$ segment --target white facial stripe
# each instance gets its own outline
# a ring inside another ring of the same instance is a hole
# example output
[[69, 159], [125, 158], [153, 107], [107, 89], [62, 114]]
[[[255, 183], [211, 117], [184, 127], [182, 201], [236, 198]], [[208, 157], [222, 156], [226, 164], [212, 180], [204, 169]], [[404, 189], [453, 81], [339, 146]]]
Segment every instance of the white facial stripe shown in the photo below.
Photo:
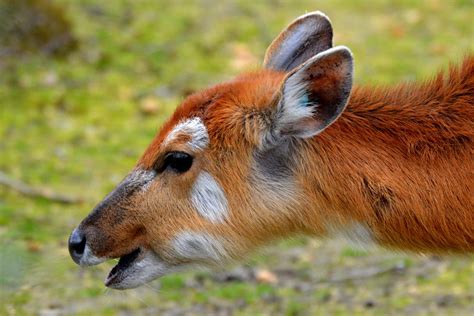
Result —
[[198, 151], [203, 150], [208, 146], [209, 140], [208, 132], [206, 127], [202, 121], [199, 117], [195, 117], [181, 122], [176, 125], [167, 136], [164, 142], [164, 145], [168, 144], [174, 140], [177, 136], [181, 134], [185, 134], [189, 135], [192, 139], [187, 143], [194, 151]]
[[204, 171], [198, 175], [191, 191], [191, 202], [201, 216], [214, 223], [222, 223], [228, 216], [228, 203], [224, 192], [212, 175]]
[[216, 238], [206, 233], [188, 232], [182, 232], [173, 239], [171, 243], [172, 248], [181, 259], [209, 263], [219, 263], [225, 260], [228, 256], [223, 244]]

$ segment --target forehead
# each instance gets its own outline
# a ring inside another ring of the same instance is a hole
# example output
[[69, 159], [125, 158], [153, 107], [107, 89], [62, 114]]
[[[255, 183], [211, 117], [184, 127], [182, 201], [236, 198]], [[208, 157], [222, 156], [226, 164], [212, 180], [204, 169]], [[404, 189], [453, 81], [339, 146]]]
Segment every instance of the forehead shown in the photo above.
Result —
[[188, 97], [176, 109], [172, 116], [162, 127], [140, 160], [140, 164], [147, 168], [151, 167], [161, 152], [176, 142], [189, 142], [192, 149], [203, 150], [208, 144], [221, 145], [224, 138], [228, 146], [232, 146], [232, 142], [238, 142], [245, 138], [243, 124], [244, 120], [255, 112], [270, 106], [278, 91], [284, 77], [283, 73], [266, 70], [240, 76], [232, 81], [217, 85]]

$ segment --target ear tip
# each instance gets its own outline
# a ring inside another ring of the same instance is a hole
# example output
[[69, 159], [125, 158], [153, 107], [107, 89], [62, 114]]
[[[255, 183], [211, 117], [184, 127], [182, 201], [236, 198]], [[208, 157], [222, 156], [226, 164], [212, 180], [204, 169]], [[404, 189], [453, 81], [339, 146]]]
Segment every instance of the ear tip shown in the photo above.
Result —
[[275, 38], [267, 49], [264, 58], [263, 65], [265, 68], [285, 71], [291, 70], [303, 63], [315, 54], [325, 51], [333, 46], [333, 30], [331, 22], [328, 16], [320, 11], [312, 11], [300, 16], [294, 20]]
[[321, 11], [317, 10], [318, 11], [312, 11], [298, 17], [296, 20], [313, 19], [320, 21], [324, 21], [329, 23], [330, 26], [332, 24], [330, 19], [326, 14]]
[[314, 27], [318, 29], [325, 30], [325, 32], [329, 32], [331, 35], [331, 40], [332, 38], [332, 23], [330, 19], [327, 15], [320, 11], [312, 11], [300, 16], [293, 21], [290, 25], [306, 24], [308, 25], [313, 24], [313, 28]]
[[317, 54], [318, 55], [313, 56], [312, 59], [319, 59], [327, 56], [334, 55], [339, 55], [348, 59], [353, 60], [353, 54], [351, 50], [346, 46], [340, 45], [333, 47], [326, 50]]
[[323, 52], [321, 52], [311, 58], [299, 68], [305, 68], [310, 67], [316, 63], [320, 61], [327, 60], [336, 57], [339, 61], [343, 61], [340, 65], [352, 73], [354, 69], [354, 60], [353, 55], [351, 51], [347, 46], [339, 46], [333, 47]]
[[354, 58], [351, 49], [346, 46], [342, 45], [339, 45], [328, 50], [329, 51], [331, 51], [327, 53], [335, 53], [341, 55], [346, 58], [351, 60], [351, 62], [352, 62]]

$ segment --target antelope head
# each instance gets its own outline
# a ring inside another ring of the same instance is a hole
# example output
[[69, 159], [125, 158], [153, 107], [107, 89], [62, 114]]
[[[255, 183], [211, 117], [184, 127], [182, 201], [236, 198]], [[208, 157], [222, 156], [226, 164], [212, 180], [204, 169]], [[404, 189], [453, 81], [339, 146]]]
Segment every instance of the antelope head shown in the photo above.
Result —
[[259, 246], [272, 240], [308, 230], [303, 214], [309, 206], [302, 184], [305, 172], [300, 150], [308, 139], [320, 133], [339, 117], [345, 107], [351, 91], [353, 64], [351, 52], [345, 47], [332, 47], [332, 27], [327, 17], [318, 11], [300, 17], [290, 24], [272, 43], [266, 52], [263, 69], [243, 75], [188, 97], [159, 131], [134, 168], [115, 189], [100, 202], [72, 233], [69, 239], [69, 250], [74, 261], [82, 266], [99, 264], [108, 259], [121, 258], [105, 280], [106, 286], [117, 289], [133, 288], [166, 274], [194, 267], [216, 267], [241, 258]]

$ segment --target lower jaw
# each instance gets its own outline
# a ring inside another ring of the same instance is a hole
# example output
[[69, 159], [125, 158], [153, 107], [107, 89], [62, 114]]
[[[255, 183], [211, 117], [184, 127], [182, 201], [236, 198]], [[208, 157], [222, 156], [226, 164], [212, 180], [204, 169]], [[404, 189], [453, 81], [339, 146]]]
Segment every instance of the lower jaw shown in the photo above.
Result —
[[130, 253], [124, 256], [120, 257], [119, 261], [112, 269], [109, 273], [104, 282], [105, 286], [113, 288], [119, 288], [120, 283], [125, 279], [127, 275], [127, 271], [138, 259], [142, 251], [138, 248]]
[[120, 274], [116, 274], [111, 276], [110, 272], [109, 274], [104, 281], [104, 285], [109, 288], [112, 288], [117, 289], [117, 286], [123, 281], [124, 277], [122, 273]]

